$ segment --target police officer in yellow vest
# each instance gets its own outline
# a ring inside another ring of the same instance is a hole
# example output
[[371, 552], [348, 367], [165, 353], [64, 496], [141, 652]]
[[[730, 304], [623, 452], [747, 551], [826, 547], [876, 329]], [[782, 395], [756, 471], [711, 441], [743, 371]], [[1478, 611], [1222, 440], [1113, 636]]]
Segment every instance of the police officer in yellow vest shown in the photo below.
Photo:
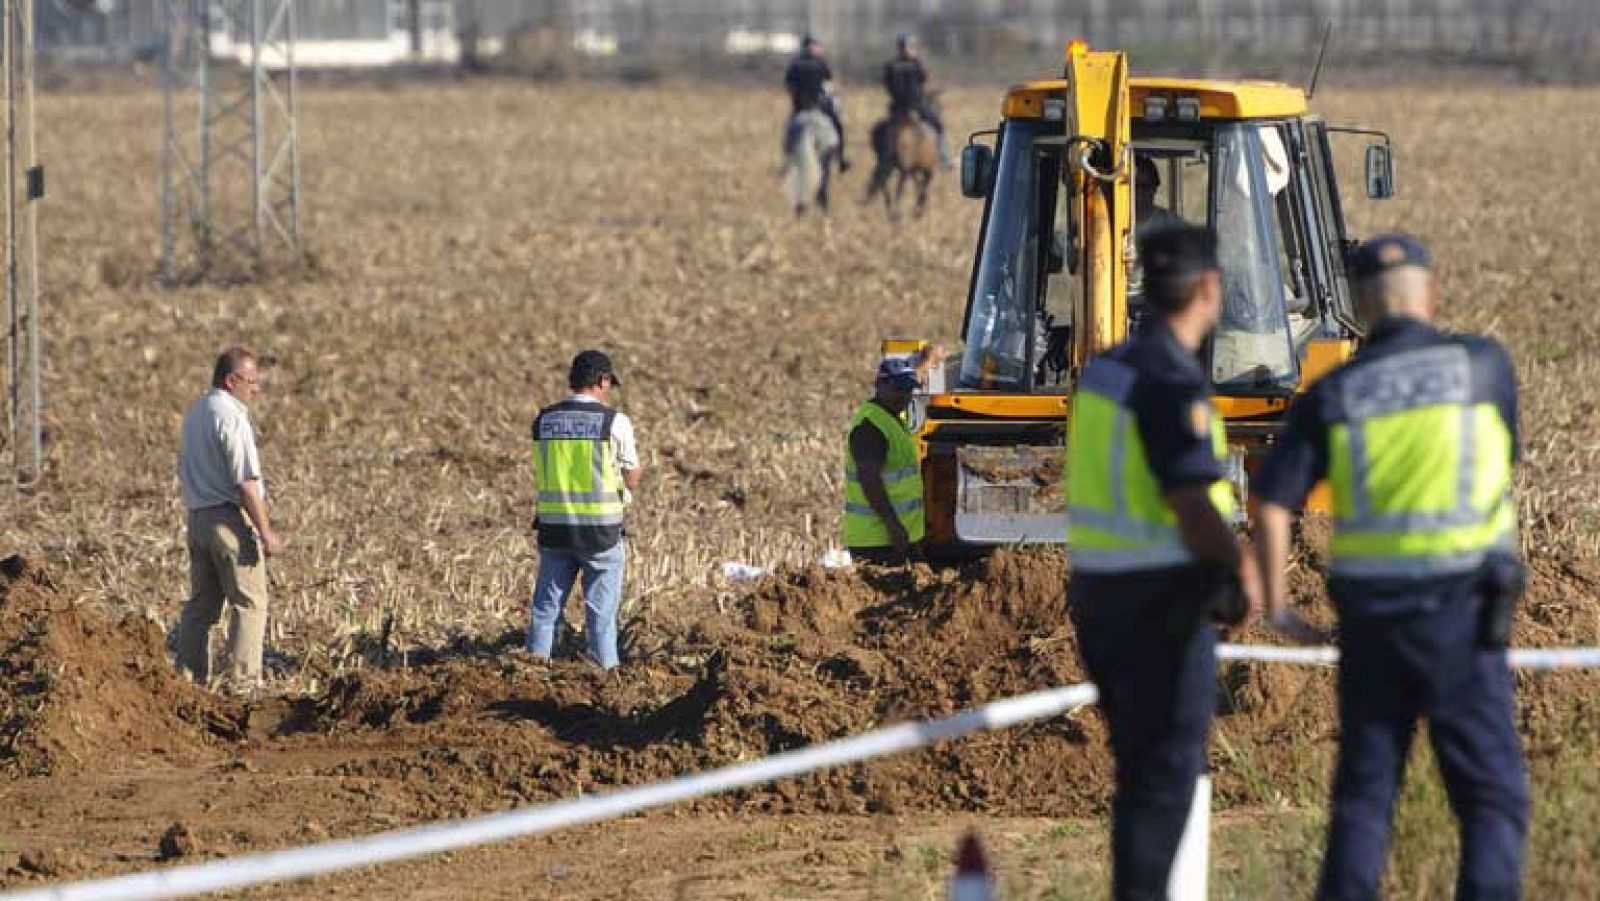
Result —
[[539, 412], [533, 427], [535, 475], [538, 489], [537, 523], [540, 559], [526, 646], [536, 657], [551, 657], [557, 624], [576, 581], [582, 578], [589, 653], [597, 664], [608, 669], [618, 665], [617, 616], [622, 597], [626, 552], [623, 529], [626, 506], [642, 475], [633, 427], [628, 417], [608, 405], [615, 388], [621, 384], [608, 355], [596, 350], [585, 350], [574, 358], [569, 375], [570, 397]]
[[1152, 314], [1138, 335], [1088, 363], [1072, 401], [1067, 460], [1071, 611], [1084, 663], [1099, 692], [1116, 766], [1112, 835], [1114, 896], [1119, 899], [1165, 899], [1169, 874], [1206, 755], [1215, 697], [1214, 619], [1241, 622], [1259, 593], [1253, 562], [1242, 550], [1228, 521], [1236, 507], [1232, 487], [1224, 480], [1225, 438], [1198, 355], [1221, 314], [1222, 290], [1215, 235], [1207, 229], [1176, 225], [1141, 236], [1138, 255], [1144, 266], [1145, 297]]
[[925, 532], [923, 488], [918, 447], [904, 417], [926, 366], [943, 353], [936, 347], [918, 361], [896, 358], [885, 359], [878, 368], [873, 398], [858, 407], [850, 423], [845, 456], [845, 493], [842, 538], [854, 561], [885, 565], [903, 565], [916, 554]]
[[1377, 899], [1390, 839], [1391, 815], [1418, 718], [1427, 718], [1432, 746], [1462, 832], [1457, 898], [1518, 898], [1529, 803], [1524, 758], [1513, 718], [1513, 684], [1505, 653], [1511, 615], [1523, 582], [1511, 488], [1517, 448], [1515, 375], [1506, 352], [1490, 339], [1443, 333], [1430, 324], [1439, 294], [1429, 254], [1417, 239], [1398, 234], [1372, 238], [1353, 253], [1347, 268], [1361, 313], [1372, 326], [1367, 342], [1350, 362], [1313, 386], [1296, 404], [1254, 487], [1269, 622], [1302, 641], [1321, 637], [1286, 606], [1286, 567], [1292, 515], [1318, 481], [1328, 481], [1333, 511], [1328, 588], [1340, 620], [1339, 755], [1319, 898]]

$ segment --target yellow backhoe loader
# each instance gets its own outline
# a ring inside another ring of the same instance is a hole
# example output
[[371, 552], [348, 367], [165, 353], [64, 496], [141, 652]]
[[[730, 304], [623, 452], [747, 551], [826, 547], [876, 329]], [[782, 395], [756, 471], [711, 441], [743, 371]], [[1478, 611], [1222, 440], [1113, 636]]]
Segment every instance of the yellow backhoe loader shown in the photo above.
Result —
[[[1130, 76], [1124, 52], [1095, 52], [1075, 43], [1068, 51], [1063, 77], [1016, 86], [1005, 96], [999, 128], [972, 136], [961, 157], [962, 193], [985, 202], [962, 334], [963, 348], [933, 374], [910, 414], [923, 445], [929, 540], [935, 554], [1013, 543], [1065, 542], [1064, 435], [1072, 389], [1087, 360], [1124, 339], [1145, 317], [1135, 239], [1140, 230], [1176, 221], [1210, 225], [1218, 232], [1225, 296], [1222, 322], [1203, 353], [1230, 442], [1229, 477], [1244, 500], [1251, 471], [1296, 393], [1351, 355], [1363, 332], [1343, 276], [1349, 246], [1329, 133], [1354, 132], [1365, 144], [1366, 194], [1379, 200], [1394, 193], [1392, 145], [1387, 135], [1362, 129], [1335, 129], [1309, 111], [1306, 91], [1285, 84]], [[885, 354], [914, 353], [922, 342], [889, 341]]]

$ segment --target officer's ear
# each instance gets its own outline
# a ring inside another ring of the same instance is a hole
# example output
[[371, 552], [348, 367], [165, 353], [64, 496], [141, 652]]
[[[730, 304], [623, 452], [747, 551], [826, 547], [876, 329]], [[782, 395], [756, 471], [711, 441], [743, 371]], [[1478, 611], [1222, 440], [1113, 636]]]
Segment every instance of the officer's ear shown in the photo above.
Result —
[[1209, 321], [1215, 322], [1220, 316], [1223, 292], [1220, 270], [1210, 269], [1204, 271], [1195, 281], [1190, 303], [1196, 306], [1198, 311], [1204, 313]]

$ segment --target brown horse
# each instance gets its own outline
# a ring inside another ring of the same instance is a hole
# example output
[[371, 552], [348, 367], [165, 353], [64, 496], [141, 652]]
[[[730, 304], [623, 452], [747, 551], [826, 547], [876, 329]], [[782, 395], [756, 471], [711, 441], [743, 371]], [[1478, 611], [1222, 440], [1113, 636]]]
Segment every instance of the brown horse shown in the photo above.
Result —
[[[892, 221], [898, 219], [899, 202], [908, 181], [914, 185], [916, 192], [914, 215], [920, 218], [926, 211], [929, 185], [940, 163], [937, 137], [931, 126], [911, 114], [881, 119], [872, 129], [872, 142], [877, 159], [863, 202], [869, 202], [877, 195], [882, 195], [886, 211]], [[937, 104], [937, 92], [930, 92], [927, 99], [928, 104]], [[898, 175], [892, 192], [888, 183], [891, 175]]]

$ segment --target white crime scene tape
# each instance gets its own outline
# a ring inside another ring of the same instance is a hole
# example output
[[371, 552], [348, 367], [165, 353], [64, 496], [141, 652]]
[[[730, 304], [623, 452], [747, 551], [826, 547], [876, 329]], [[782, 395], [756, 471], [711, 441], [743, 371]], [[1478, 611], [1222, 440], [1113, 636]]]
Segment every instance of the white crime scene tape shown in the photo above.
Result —
[[[1332, 665], [1337, 663], [1339, 656], [1338, 648], [1325, 646], [1303, 647], [1286, 647], [1226, 644], [1220, 644], [1216, 653], [1218, 660], [1321, 665]], [[1508, 663], [1512, 668], [1536, 670], [1600, 668], [1600, 647], [1575, 647], [1567, 648], [1533, 649], [1522, 648], [1507, 650]]]
[[446, 852], [623, 816], [643, 810], [908, 751], [973, 733], [1057, 716], [1094, 703], [1098, 694], [1093, 684], [1081, 683], [1005, 699], [944, 718], [907, 723], [677, 779], [542, 806], [207, 863], [58, 886], [48, 886], [0, 895], [0, 901], [120, 901], [183, 897], [264, 884]]
[[[529, 808], [206, 863], [0, 894], [0, 901], [130, 901], [191, 896], [301, 878], [447, 852], [624, 816], [648, 809], [913, 750], [983, 730], [999, 729], [1061, 715], [1096, 702], [1095, 685], [1079, 683], [1001, 700], [940, 719], [911, 722], [673, 780]], [[1223, 644], [1217, 648], [1218, 660], [1324, 665], [1337, 663], [1338, 649], [1331, 647], [1287, 647]], [[1510, 666], [1526, 669], [1600, 668], [1600, 647], [1555, 649], [1515, 649], [1507, 652]]]

